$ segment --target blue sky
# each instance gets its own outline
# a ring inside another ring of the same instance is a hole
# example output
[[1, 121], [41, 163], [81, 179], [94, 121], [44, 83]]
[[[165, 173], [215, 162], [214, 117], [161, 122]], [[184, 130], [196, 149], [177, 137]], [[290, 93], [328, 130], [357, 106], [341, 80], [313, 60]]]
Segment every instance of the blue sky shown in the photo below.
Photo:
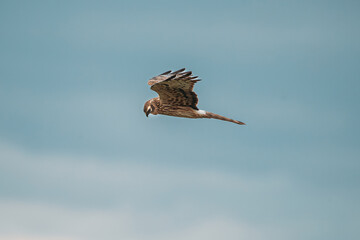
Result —
[[[277, 239], [354, 239], [359, 237], [360, 211], [359, 173], [360, 139], [359, 81], [360, 73], [360, 4], [356, 1], [248, 1], [0, 1], [0, 240], [39, 240], [146, 239], [154, 240]], [[147, 79], [168, 70], [175, 70], [185, 67], [203, 80], [194, 87], [199, 97], [199, 108], [244, 121], [248, 125], [242, 126], [215, 120], [194, 120], [160, 116], [146, 118], [142, 110], [144, 102], [157, 95], [147, 85]]]

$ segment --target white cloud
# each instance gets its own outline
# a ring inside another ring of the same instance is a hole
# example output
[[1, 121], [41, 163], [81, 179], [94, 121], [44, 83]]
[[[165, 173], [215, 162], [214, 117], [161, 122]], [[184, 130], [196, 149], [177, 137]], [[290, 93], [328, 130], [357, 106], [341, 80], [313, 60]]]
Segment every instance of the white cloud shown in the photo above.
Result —
[[291, 179], [277, 173], [260, 176], [239, 175], [217, 170], [190, 169], [155, 165], [134, 164], [117, 161], [84, 156], [64, 156], [32, 153], [0, 141], [0, 173], [2, 177], [1, 186], [7, 189], [0, 193], [0, 240], [29, 240], [33, 239], [66, 240], [119, 239], [138, 240], [142, 239], [155, 240], [163, 240], [172, 239], [177, 240], [256, 239], [302, 239], [317, 235], [317, 239], [324, 239], [335, 231], [334, 223], [328, 228], [329, 234], [324, 234], [318, 227], [320, 222], [326, 221], [328, 207], [334, 204], [323, 204], [325, 197], [311, 195], [307, 190], [299, 194], [298, 188]]
[[[63, 240], [102, 239], [129, 239], [133, 240], [148, 239], [152, 240], [173, 239], [237, 239], [241, 238], [260, 239], [264, 237], [256, 233], [265, 226], [246, 223], [246, 220], [236, 217], [213, 199], [229, 192], [240, 192], [245, 195], [255, 195], [263, 191], [278, 191], [288, 187], [287, 182], [273, 176], [268, 176], [257, 179], [225, 173], [220, 171], [181, 169], [167, 167], [119, 163], [88, 157], [46, 155], [27, 152], [3, 142], [0, 145], [1, 158], [0, 163], [2, 172], [9, 176], [7, 187], [20, 196], [3, 194], [0, 203], [0, 240], [23, 240], [40, 239]], [[106, 203], [94, 205], [87, 204], [97, 197], [101, 199], [106, 198], [127, 198], [127, 201], [119, 201], [111, 205]], [[53, 194], [61, 199], [65, 195], [80, 196], [82, 203], [70, 204], [52, 199]], [[28, 193], [25, 197], [21, 197], [24, 192]], [[22, 183], [11, 183], [18, 181]]]
[[183, 225], [180, 221], [171, 220], [171, 212], [167, 215], [148, 214], [125, 209], [107, 210], [88, 210], [70, 209], [51, 205], [16, 202], [8, 202], [0, 201], [0, 208], [2, 215], [0, 222], [3, 230], [0, 233], [0, 240], [30, 240], [34, 239], [65, 240], [100, 239], [125, 239], [138, 240], [142, 239], [157, 240], [163, 240], [170, 239], [179, 240], [183, 239], [192, 240], [206, 240], [227, 239], [231, 240], [242, 239], [274, 239], [266, 226], [251, 224], [247, 224], [241, 221], [222, 216], [209, 218], [201, 218], [196, 220], [192, 220]]
[[286, 181], [278, 176], [270, 175], [253, 177], [236, 175], [215, 170], [206, 170], [166, 167], [158, 165], [131, 164], [131, 159], [119, 159], [119, 161], [106, 159], [99, 159], [87, 156], [74, 156], [48, 155], [29, 153], [0, 142], [1, 160], [2, 169], [24, 176], [47, 179], [54, 182], [71, 179], [73, 185], [85, 183], [89, 184], [94, 182], [108, 184], [112, 186], [130, 187], [131, 188], [138, 187], [144, 184], [151, 186], [152, 191], [168, 189], [187, 186], [194, 187], [200, 187], [208, 189], [241, 189], [244, 191], [254, 191], [265, 188], [264, 183], [268, 189], [274, 189], [287, 187]]
[[77, 240], [77, 239], [69, 237], [46, 236], [32, 235], [11, 235], [7, 236], [5, 235], [1, 236], [0, 234], [0, 240]]

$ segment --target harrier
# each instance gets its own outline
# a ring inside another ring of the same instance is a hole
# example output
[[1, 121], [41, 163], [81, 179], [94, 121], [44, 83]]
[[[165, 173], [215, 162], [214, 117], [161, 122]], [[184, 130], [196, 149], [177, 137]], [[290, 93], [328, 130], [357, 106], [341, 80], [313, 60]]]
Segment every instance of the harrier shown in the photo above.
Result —
[[151, 86], [151, 89], [158, 93], [159, 97], [153, 98], [147, 101], [144, 106], [144, 111], [147, 117], [151, 114], [155, 115], [159, 114], [187, 118], [209, 118], [232, 122], [241, 125], [246, 125], [243, 122], [227, 118], [223, 116], [202, 110], [197, 109], [198, 98], [196, 94], [193, 90], [194, 84], [199, 81], [198, 76], [193, 76], [191, 71], [185, 72], [185, 68], [184, 68], [174, 72], [168, 71], [150, 79], [147, 84]]

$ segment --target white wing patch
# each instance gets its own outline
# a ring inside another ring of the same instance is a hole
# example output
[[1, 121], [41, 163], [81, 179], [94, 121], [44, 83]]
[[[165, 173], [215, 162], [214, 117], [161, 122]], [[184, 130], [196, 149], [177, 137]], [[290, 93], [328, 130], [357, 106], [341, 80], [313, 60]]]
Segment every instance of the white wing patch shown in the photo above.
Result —
[[206, 111], [204, 110], [198, 110], [197, 112], [202, 115], [205, 115], [206, 113]]

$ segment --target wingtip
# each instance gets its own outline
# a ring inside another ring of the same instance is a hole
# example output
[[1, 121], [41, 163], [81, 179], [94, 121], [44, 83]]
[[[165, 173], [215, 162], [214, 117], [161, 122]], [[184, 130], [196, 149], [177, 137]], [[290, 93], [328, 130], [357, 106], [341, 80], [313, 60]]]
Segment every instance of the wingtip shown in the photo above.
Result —
[[192, 71], [187, 71], [189, 72], [185, 72], [180, 76], [182, 77], [186, 77], [191, 75], [192, 73]]
[[170, 69], [169, 71], [167, 71], [159, 75], [166, 75], [172, 72], [171, 71]]
[[180, 69], [176, 71], [172, 72], [172, 74], [177, 74], [182, 72], [185, 71], [185, 68], [181, 68], [183, 69]]

